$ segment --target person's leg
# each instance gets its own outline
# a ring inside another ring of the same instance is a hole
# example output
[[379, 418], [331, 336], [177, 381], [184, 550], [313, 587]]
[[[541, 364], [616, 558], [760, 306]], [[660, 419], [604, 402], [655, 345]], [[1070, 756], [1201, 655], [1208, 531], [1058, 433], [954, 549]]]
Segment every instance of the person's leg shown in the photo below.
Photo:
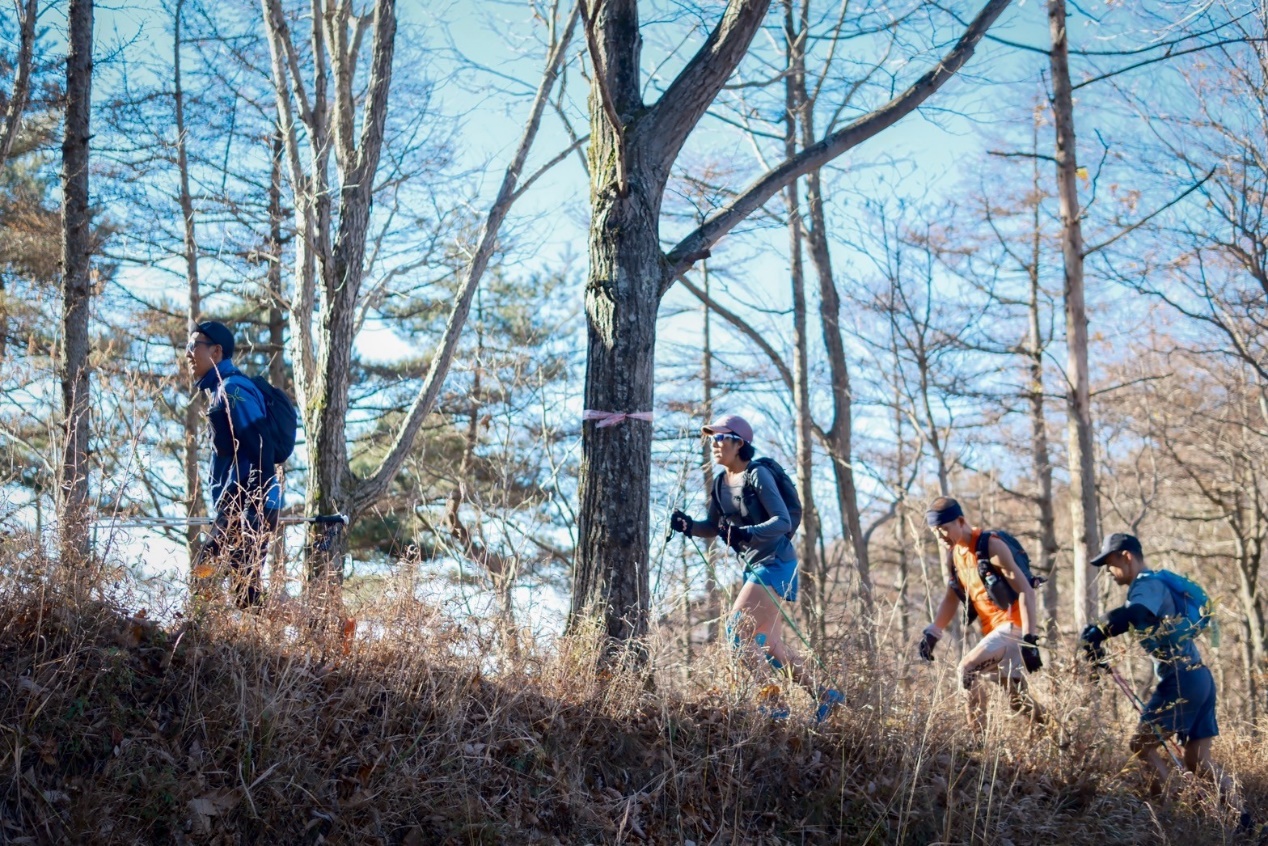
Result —
[[1015, 713], [1029, 716], [1032, 727], [1046, 723], [1046, 713], [1030, 693], [1021, 651], [1020, 632], [1012, 627], [999, 633], [1004, 643], [1004, 654], [998, 666], [998, 681], [1007, 692], [1010, 709]]
[[775, 656], [767, 654], [772, 629], [778, 618], [778, 609], [770, 599], [762, 585], [751, 582], [745, 582], [734, 602], [728, 620], [728, 633], [733, 644], [746, 666], [755, 674], [761, 672], [761, 662], [768, 662]]
[[280, 511], [271, 508], [253, 509], [247, 515], [244, 541], [241, 546], [241, 567], [235, 593], [238, 606], [243, 609], [257, 606], [263, 601], [263, 566], [277, 529]]
[[1030, 693], [1027, 680], [1023, 677], [1001, 677], [1001, 684], [1007, 689], [1010, 708], [1014, 713], [1023, 714], [1029, 717], [1032, 726], [1044, 725], [1047, 721], [1046, 712]]
[[970, 727], [980, 734], [984, 729], [984, 717], [988, 694], [981, 680], [986, 674], [997, 675], [1001, 665], [1006, 657], [1008, 644], [1003, 632], [996, 630], [989, 634], [964, 656], [957, 668], [960, 685], [966, 696], [966, 711]]
[[787, 670], [794, 681], [812, 693], [816, 693], [815, 683], [806, 670], [804, 658], [799, 654], [784, 640], [783, 629], [783, 618], [777, 603], [767, 595], [766, 599], [774, 606], [776, 615], [767, 637], [766, 648], [769, 655], [777, 661], [782, 668]]
[[1138, 725], [1130, 743], [1131, 751], [1140, 761], [1149, 783], [1149, 790], [1155, 795], [1161, 794], [1171, 771], [1160, 750], [1169, 733], [1150, 723], [1142, 720]]

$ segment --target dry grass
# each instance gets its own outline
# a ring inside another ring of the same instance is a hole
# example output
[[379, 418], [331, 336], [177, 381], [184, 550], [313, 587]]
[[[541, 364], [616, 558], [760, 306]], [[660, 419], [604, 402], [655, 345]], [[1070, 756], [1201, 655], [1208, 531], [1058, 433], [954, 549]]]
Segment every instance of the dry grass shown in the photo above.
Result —
[[[774, 724], [755, 711], [751, 685], [718, 653], [698, 657], [690, 675], [653, 650], [652, 670], [596, 674], [592, 641], [578, 637], [540, 648], [521, 636], [515, 659], [398, 589], [371, 610], [376, 637], [359, 639], [350, 652], [297, 635], [278, 615], [242, 618], [228, 611], [166, 629], [100, 601], [68, 603], [43, 579], [13, 564], [0, 591], [0, 843], [390, 843], [394, 844], [559, 843], [990, 843], [994, 844], [1233, 843], [1230, 817], [1192, 788], [1171, 806], [1148, 802], [1125, 755], [1126, 714], [1115, 720], [1107, 700], [1117, 692], [1089, 686], [1059, 667], [1039, 687], [1062, 728], [1031, 735], [1019, 720], [995, 720], [983, 747], [970, 743], [948, 675], [889, 656], [869, 666], [854, 649], [844, 678], [851, 704], [820, 729], [809, 723], [810, 704], [793, 696], [793, 718]], [[1268, 810], [1268, 770], [1262, 738], [1226, 733], [1217, 752], [1238, 774], [1261, 819]]]

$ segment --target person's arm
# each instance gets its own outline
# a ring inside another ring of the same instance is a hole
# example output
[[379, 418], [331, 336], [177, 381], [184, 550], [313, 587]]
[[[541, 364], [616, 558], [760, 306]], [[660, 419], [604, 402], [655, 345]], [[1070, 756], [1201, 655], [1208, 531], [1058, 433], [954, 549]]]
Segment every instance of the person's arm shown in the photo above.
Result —
[[997, 537], [991, 536], [988, 546], [988, 551], [992, 564], [1018, 595], [1018, 600], [1021, 604], [1021, 619], [1023, 635], [1036, 635], [1035, 623], [1037, 619], [1037, 610], [1035, 594], [1032, 586], [1016, 562], [1007, 544]]
[[706, 519], [697, 520], [693, 518], [691, 529], [691, 537], [710, 539], [718, 537], [718, 523], [721, 513], [713, 493], [715, 487], [718, 483], [716, 477], [710, 484], [708, 494], [708, 506]]
[[239, 378], [236, 374], [223, 382], [222, 389], [228, 409], [233, 438], [237, 443], [239, 460], [245, 459], [253, 464], [257, 464], [260, 458], [260, 444], [256, 426], [265, 416], [265, 410], [260, 395], [253, 385], [247, 386], [242, 383], [246, 377]]
[[760, 503], [767, 516], [765, 521], [747, 526], [753, 540], [757, 542], [773, 539], [792, 531], [792, 521], [771, 471], [762, 465], [756, 468], [754, 489]]
[[940, 635], [953, 621], [960, 605], [960, 599], [953, 589], [948, 587], [936, 613], [933, 623]]

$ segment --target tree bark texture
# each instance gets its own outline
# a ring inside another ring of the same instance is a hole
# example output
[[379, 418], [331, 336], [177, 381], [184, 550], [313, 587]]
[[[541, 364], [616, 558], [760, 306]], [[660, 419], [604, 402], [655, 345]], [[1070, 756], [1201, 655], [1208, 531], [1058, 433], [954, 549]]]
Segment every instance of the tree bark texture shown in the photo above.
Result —
[[[716, 643], [719, 635], [722, 610], [716, 563], [717, 546], [714, 539], [706, 539], [704, 547], [705, 553], [705, 577], [707, 629], [707, 643]], [[711, 310], [707, 303], [702, 306], [702, 419], [709, 421], [713, 420], [713, 386], [711, 320]], [[714, 474], [711, 447], [706, 441], [701, 444], [702, 471], [704, 490], [710, 491]], [[709, 269], [707, 262], [701, 262], [701, 282], [707, 302], [710, 289]]]
[[62, 242], [62, 352], [59, 370], [65, 419], [58, 520], [60, 549], [67, 564], [88, 558], [91, 540], [85, 528], [89, 498], [90, 373], [89, 368], [90, 339], [89, 322], [92, 285], [90, 274], [92, 243], [89, 180], [90, 121], [94, 8], [92, 0], [70, 0], [66, 89], [66, 105], [61, 178], [63, 198]]
[[[1030, 414], [1032, 466], [1038, 485], [1036, 500], [1040, 541], [1038, 572], [1048, 579], [1040, 594], [1047, 632], [1054, 637], [1058, 634], [1058, 607], [1059, 599], [1056, 559], [1060, 547], [1057, 540], [1053, 494], [1053, 470], [1048, 439], [1044, 387], [1044, 360], [1046, 345], [1042, 329], [1040, 270], [1042, 242], [1040, 191], [1040, 161], [1037, 156], [1033, 159], [1030, 257], [1027, 268], [1028, 286], [1028, 340], [1025, 351], [1029, 379], [1028, 400]], [[1038, 120], [1035, 121], [1033, 150], [1038, 153]]]
[[1052, 45], [1051, 60], [1059, 203], [1062, 223], [1062, 247], [1064, 266], [1067, 350], [1068, 412], [1068, 460], [1071, 490], [1070, 501], [1073, 536], [1073, 597], [1075, 630], [1080, 631], [1097, 613], [1090, 562], [1099, 545], [1088, 361], [1088, 328], [1084, 289], [1084, 247], [1077, 187], [1077, 163], [1072, 94], [1069, 67], [1066, 5], [1064, 0], [1048, 0], [1048, 14]]

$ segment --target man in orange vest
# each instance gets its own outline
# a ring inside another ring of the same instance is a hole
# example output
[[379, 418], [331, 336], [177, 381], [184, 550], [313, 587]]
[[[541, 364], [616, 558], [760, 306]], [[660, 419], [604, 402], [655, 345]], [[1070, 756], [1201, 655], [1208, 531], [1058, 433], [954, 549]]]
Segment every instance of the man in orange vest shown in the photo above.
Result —
[[[991, 532], [984, 552], [990, 557], [979, 563], [978, 549], [983, 530], [969, 525], [957, 500], [943, 496], [932, 503], [925, 518], [941, 546], [948, 573], [948, 587], [932, 624], [925, 629], [918, 650], [924, 660], [932, 661], [934, 648], [964, 601], [970, 622], [974, 615], [980, 620], [984, 638], [959, 662], [958, 671], [961, 688], [967, 692], [967, 708], [970, 725], [981, 734], [988, 691], [979, 681], [991, 676], [1008, 691], [1012, 710], [1028, 714], [1035, 723], [1045, 721], [1042, 710], [1029, 694], [1025, 673], [1037, 672], [1042, 666], [1035, 630], [1037, 619], [1034, 587], [1018, 565], [1008, 543]], [[999, 595], [1015, 597], [1007, 607], [1000, 607]]]

